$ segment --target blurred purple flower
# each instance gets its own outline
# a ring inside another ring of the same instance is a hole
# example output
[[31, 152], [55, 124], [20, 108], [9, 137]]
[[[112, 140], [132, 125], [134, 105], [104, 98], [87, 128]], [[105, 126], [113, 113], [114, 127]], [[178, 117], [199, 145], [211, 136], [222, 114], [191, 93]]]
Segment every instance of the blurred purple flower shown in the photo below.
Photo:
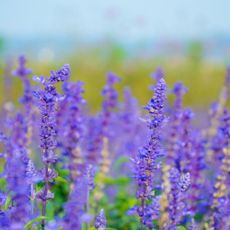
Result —
[[17, 76], [22, 80], [24, 88], [24, 94], [22, 98], [20, 99], [21, 103], [22, 103], [25, 105], [25, 109], [27, 114], [31, 112], [30, 111], [32, 106], [31, 102], [32, 104], [33, 99], [31, 86], [30, 81], [28, 77], [28, 75], [32, 74], [32, 70], [27, 68], [26, 67], [26, 58], [22, 55], [23, 56], [19, 56], [18, 60], [19, 66], [14, 72], [13, 70], [13, 75]]
[[172, 229], [176, 227], [177, 224], [179, 224], [183, 216], [186, 212], [185, 211], [185, 193], [188, 189], [190, 185], [190, 175], [189, 173], [181, 174], [180, 173], [177, 168], [172, 168], [170, 171], [169, 177], [171, 188], [171, 190], [169, 196], [169, 219], [170, 217], [169, 225]]
[[67, 230], [76, 229], [81, 229], [82, 227], [82, 222], [83, 222], [82, 218], [84, 215], [84, 208], [86, 204], [87, 200], [87, 193], [88, 185], [87, 178], [83, 177], [79, 177], [75, 182], [74, 186], [71, 193], [68, 201], [65, 205], [64, 210], [65, 208], [65, 216], [63, 220], [63, 228]]

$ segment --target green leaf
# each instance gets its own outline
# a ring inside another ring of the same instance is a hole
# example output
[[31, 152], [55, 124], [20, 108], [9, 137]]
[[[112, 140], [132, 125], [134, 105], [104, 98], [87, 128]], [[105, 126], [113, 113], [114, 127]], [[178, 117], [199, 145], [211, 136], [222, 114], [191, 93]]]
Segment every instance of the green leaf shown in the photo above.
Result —
[[203, 218], [204, 218], [204, 214], [200, 213], [196, 213], [194, 217], [194, 219], [198, 222], [202, 222]]
[[6, 188], [6, 182], [5, 178], [0, 178], [0, 186], [2, 190]]
[[55, 178], [55, 181], [63, 183], [67, 183], [68, 185], [68, 181], [64, 178], [59, 176]]
[[25, 226], [25, 230], [32, 230], [33, 225], [38, 222], [40, 222], [45, 219], [47, 218], [44, 216], [38, 216], [38, 217], [28, 222]]
[[55, 212], [55, 202], [54, 202], [51, 200], [50, 199], [47, 203], [47, 208], [46, 217], [48, 220], [52, 220], [54, 218]]
[[5, 208], [4, 206], [5, 209], [6, 211], [12, 202], [11, 197], [7, 196], [5, 204]]
[[123, 164], [129, 161], [129, 158], [126, 156], [122, 156], [115, 162], [114, 167], [114, 168], [118, 170], [122, 164]]
[[105, 184], [110, 185], [125, 185], [129, 183], [130, 181], [131, 180], [127, 177], [111, 178], [113, 177], [106, 177], [105, 180]]
[[177, 226], [177, 230], [186, 230], [186, 228], [184, 226], [180, 225], [181, 226]]

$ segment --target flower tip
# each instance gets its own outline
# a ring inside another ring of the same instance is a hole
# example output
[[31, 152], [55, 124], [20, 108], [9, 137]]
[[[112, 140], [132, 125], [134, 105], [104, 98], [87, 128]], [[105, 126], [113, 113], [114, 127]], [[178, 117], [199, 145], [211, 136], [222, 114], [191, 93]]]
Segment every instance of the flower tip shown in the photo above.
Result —
[[118, 77], [115, 73], [111, 72], [108, 72], [107, 76], [107, 80], [108, 84], [114, 84], [118, 82], [120, 82], [120, 80], [121, 80], [119, 76]]
[[151, 76], [154, 80], [159, 81], [159, 80], [164, 78], [164, 73], [162, 68], [161, 67], [157, 67], [155, 71], [151, 74]]
[[188, 90], [181, 82], [177, 82], [177, 84], [176, 82], [173, 88], [172, 91], [175, 95], [183, 95], [188, 92]]

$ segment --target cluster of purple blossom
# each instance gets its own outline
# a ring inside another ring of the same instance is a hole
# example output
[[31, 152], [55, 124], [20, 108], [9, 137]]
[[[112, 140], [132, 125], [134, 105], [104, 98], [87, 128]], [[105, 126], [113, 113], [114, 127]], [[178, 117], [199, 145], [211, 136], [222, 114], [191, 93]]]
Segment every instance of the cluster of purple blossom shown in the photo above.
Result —
[[[90, 114], [84, 95], [84, 82], [70, 82], [71, 69], [69, 65], [64, 65], [60, 70], [51, 72], [49, 77], [34, 76], [30, 79], [32, 71], [26, 67], [26, 59], [20, 55], [18, 68], [12, 73], [21, 79], [24, 87], [24, 95], [20, 98], [21, 107], [19, 108], [6, 101], [1, 110], [0, 140], [1, 146], [0, 164], [4, 166], [1, 175], [0, 208], [0, 229], [7, 230], [38, 229], [62, 229], [66, 230], [95, 229], [109, 229], [110, 225], [106, 206], [100, 206], [100, 201], [106, 193], [110, 202], [113, 202], [113, 195], [106, 184], [108, 177], [126, 176], [133, 179], [126, 189], [128, 194], [136, 197], [135, 205], [130, 207], [122, 214], [136, 216], [138, 223], [135, 229], [163, 229], [172, 230], [184, 225], [184, 229], [214, 229], [228, 230], [230, 225], [230, 111], [227, 107], [230, 94], [230, 69], [227, 70], [226, 80], [218, 101], [212, 105], [209, 112], [207, 125], [198, 129], [193, 123], [194, 115], [192, 110], [183, 106], [183, 97], [187, 90], [183, 83], [176, 83], [172, 90], [167, 90], [163, 72], [159, 67], [152, 76], [156, 84], [152, 87], [153, 96], [144, 108], [145, 113], [141, 111], [129, 88], [124, 89], [124, 102], [119, 102], [115, 84], [121, 81], [119, 77], [110, 72], [107, 77], [107, 82], [102, 91], [103, 100], [101, 112], [94, 114]], [[59, 181], [68, 187], [67, 198], [61, 210], [56, 211], [53, 219], [48, 218], [49, 201], [55, 200], [55, 184]], [[129, 158], [117, 172], [113, 166], [122, 157]], [[167, 93], [175, 94], [175, 102], [171, 106], [167, 101]], [[65, 176], [59, 175], [61, 170], [67, 172]], [[117, 230], [118, 226], [110, 226]]]

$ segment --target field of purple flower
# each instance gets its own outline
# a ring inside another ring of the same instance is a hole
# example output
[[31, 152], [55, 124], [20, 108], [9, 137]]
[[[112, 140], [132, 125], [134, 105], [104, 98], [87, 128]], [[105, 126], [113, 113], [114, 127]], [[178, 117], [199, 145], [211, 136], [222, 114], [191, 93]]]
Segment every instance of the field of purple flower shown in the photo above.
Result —
[[[178, 81], [171, 90], [167, 85], [163, 70], [158, 67], [152, 75], [153, 84], [150, 88], [152, 96], [146, 106], [141, 107], [129, 88], [124, 87], [122, 101], [118, 100], [116, 85], [120, 84], [121, 78], [109, 71], [106, 82], [101, 92], [103, 100], [99, 113], [91, 113], [91, 106], [84, 97], [84, 83], [80, 81], [72, 82], [70, 65], [66, 64], [59, 70], [50, 72], [49, 77], [37, 76], [27, 67], [25, 56], [19, 56], [18, 65], [13, 74], [21, 80], [24, 90], [20, 99], [20, 107], [6, 101], [1, 108], [0, 143], [1, 152], [0, 205], [0, 229], [5, 230], [39, 229], [44, 230], [103, 230], [108, 229], [135, 230], [158, 229], [169, 230], [184, 229], [229, 230], [230, 219], [230, 111], [228, 107], [230, 92], [230, 69], [227, 69], [225, 80], [218, 99], [204, 115], [207, 124], [200, 127], [194, 125], [197, 118], [192, 110], [183, 105], [183, 98], [188, 88]], [[172, 105], [167, 101], [168, 95], [173, 95], [174, 101]]]

